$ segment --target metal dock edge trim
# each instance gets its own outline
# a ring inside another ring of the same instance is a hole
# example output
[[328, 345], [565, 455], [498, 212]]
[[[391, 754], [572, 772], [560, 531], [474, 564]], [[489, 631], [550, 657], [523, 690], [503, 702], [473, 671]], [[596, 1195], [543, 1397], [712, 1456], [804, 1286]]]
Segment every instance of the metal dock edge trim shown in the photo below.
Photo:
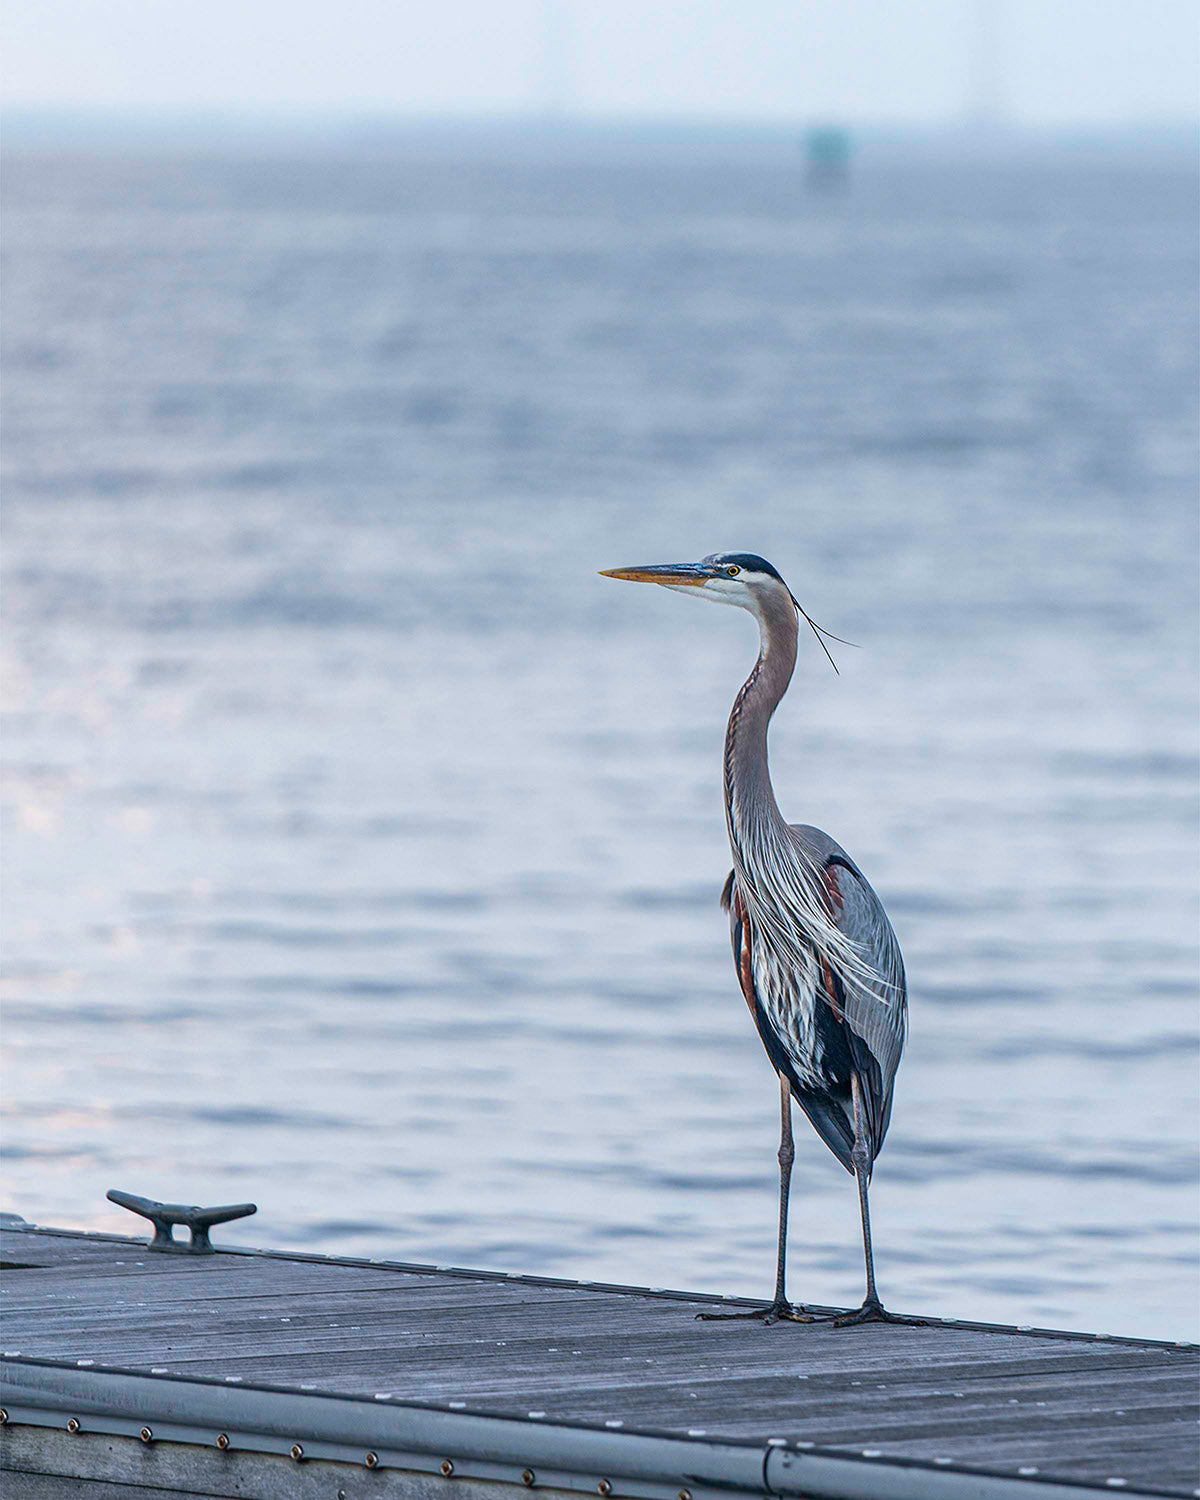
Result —
[[[369, 1257], [354, 1257], [298, 1251], [286, 1251], [237, 1246], [219, 1246], [215, 1254], [394, 1271], [405, 1274], [450, 1276], [455, 1278], [504, 1283], [750, 1308], [764, 1306], [762, 1298], [600, 1282]], [[1187, 1341], [1005, 1324], [914, 1314], [926, 1326], [1040, 1338], [1160, 1348], [1191, 1352], [1200, 1346]], [[0, 1214], [0, 1231], [44, 1235], [125, 1246], [146, 1251], [149, 1247], [145, 1240], [104, 1231], [80, 1231], [33, 1224], [13, 1216]], [[810, 1309], [822, 1315], [853, 1311], [809, 1302]]]
[[[388, 1401], [226, 1383], [205, 1378], [150, 1376], [121, 1371], [82, 1370], [52, 1362], [5, 1357], [0, 1362], [0, 1395], [6, 1423], [140, 1438], [145, 1442], [173, 1442], [362, 1465], [370, 1453], [376, 1466], [530, 1485], [677, 1500], [707, 1494], [771, 1495], [819, 1500], [1070, 1500], [1074, 1496], [1112, 1495], [1112, 1488], [1071, 1480], [1039, 1480], [956, 1466], [941, 1467], [882, 1455], [872, 1460], [774, 1443], [698, 1441], [667, 1435], [603, 1431], [584, 1426], [457, 1413]], [[1151, 1497], [1178, 1493], [1128, 1484], [1121, 1493]]]

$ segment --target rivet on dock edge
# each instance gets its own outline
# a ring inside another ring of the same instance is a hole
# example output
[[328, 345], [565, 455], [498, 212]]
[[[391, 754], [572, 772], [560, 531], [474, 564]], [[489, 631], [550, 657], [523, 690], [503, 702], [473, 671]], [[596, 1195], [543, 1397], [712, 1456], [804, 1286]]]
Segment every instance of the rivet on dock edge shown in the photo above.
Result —
[[365, 1454], [364, 1461], [365, 1466], [369, 1469], [373, 1469], [378, 1465], [379, 1461], [378, 1455], [373, 1451], [369, 1451]]
[[230, 1445], [230, 1439], [226, 1433], [222, 1432], [216, 1436], [215, 1443], [219, 1450], [224, 1451], [228, 1449]]
[[0, 1425], [4, 1425], [7, 1424], [8, 1418], [8, 1414], [6, 1409], [0, 1407]]
[[451, 1477], [454, 1472], [454, 1466], [452, 1461], [448, 1458], [443, 1460], [440, 1465], [440, 1471], [444, 1477]]
[[78, 1419], [72, 1417], [66, 1424], [67, 1431], [72, 1434], [77, 1434], [80, 1430], [81, 1425]]
[[531, 1468], [526, 1468], [522, 1471], [521, 1478], [522, 1482], [526, 1487], [531, 1487], [535, 1484], [536, 1478], [535, 1472]]
[[691, 1491], [685, 1488], [678, 1491], [678, 1500], [692, 1500]]
[[597, 1485], [597, 1490], [600, 1495], [606, 1497], [611, 1495], [613, 1487], [611, 1482], [606, 1479], [601, 1479]]
[[302, 1460], [304, 1456], [303, 1446], [298, 1443], [292, 1445], [290, 1452], [291, 1458], [297, 1462]]
[[153, 1439], [153, 1433], [151, 1428], [147, 1426], [143, 1426], [140, 1430], [139, 1436], [143, 1443], [150, 1443]]

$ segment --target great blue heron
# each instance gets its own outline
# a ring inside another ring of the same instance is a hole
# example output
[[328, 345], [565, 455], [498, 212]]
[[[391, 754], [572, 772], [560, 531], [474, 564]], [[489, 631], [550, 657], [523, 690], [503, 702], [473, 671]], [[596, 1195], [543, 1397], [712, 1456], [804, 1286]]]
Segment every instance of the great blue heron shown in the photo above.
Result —
[[870, 1174], [888, 1128], [894, 1083], [908, 1024], [902, 954], [882, 904], [857, 866], [830, 836], [811, 826], [787, 824], [780, 813], [768, 773], [767, 726], [791, 679], [796, 661], [800, 606], [774, 566], [755, 554], [722, 552], [693, 563], [607, 569], [603, 576], [662, 585], [694, 597], [745, 609], [759, 621], [761, 651], [734, 702], [726, 734], [723, 765], [725, 813], [734, 866], [723, 890], [722, 906], [729, 911], [734, 960], [741, 989], [780, 1082], [781, 1113], [779, 1233], [775, 1294], [769, 1309], [744, 1316], [812, 1321], [810, 1313], [789, 1303], [784, 1292], [789, 1183], [794, 1158], [790, 1100], [795, 1097], [824, 1143], [857, 1179], [866, 1269], [866, 1296], [860, 1309], [835, 1319], [837, 1325], [895, 1319], [882, 1307], [875, 1285], [868, 1200]]

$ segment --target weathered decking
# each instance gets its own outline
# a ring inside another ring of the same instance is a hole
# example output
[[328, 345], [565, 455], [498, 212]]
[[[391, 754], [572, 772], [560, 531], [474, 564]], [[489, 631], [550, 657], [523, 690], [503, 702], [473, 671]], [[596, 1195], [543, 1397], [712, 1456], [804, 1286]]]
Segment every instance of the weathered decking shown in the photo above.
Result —
[[195, 1257], [149, 1253], [140, 1241], [13, 1226], [0, 1232], [5, 1267], [3, 1320], [6, 1496], [199, 1494], [445, 1497], [505, 1496], [496, 1483], [606, 1495], [695, 1500], [707, 1494], [756, 1494], [1038, 1500], [1093, 1491], [1192, 1496], [1200, 1494], [1196, 1347], [955, 1323], [860, 1327], [696, 1321], [714, 1299], [448, 1269], [248, 1252]]

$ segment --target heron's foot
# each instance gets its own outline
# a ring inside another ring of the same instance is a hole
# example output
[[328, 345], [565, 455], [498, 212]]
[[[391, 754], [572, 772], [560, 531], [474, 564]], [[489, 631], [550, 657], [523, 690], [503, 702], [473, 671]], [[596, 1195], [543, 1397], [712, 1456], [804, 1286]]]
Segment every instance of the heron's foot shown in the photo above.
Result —
[[701, 1313], [696, 1315], [699, 1320], [712, 1321], [757, 1319], [769, 1326], [780, 1321], [793, 1321], [803, 1323], [811, 1323], [817, 1320], [801, 1305], [794, 1305], [784, 1300], [777, 1300], [768, 1306], [735, 1313]]
[[912, 1326], [927, 1326], [923, 1320], [906, 1315], [894, 1314], [885, 1309], [877, 1298], [868, 1298], [858, 1310], [834, 1317], [831, 1321], [833, 1326], [840, 1328], [875, 1322], [891, 1323]]

